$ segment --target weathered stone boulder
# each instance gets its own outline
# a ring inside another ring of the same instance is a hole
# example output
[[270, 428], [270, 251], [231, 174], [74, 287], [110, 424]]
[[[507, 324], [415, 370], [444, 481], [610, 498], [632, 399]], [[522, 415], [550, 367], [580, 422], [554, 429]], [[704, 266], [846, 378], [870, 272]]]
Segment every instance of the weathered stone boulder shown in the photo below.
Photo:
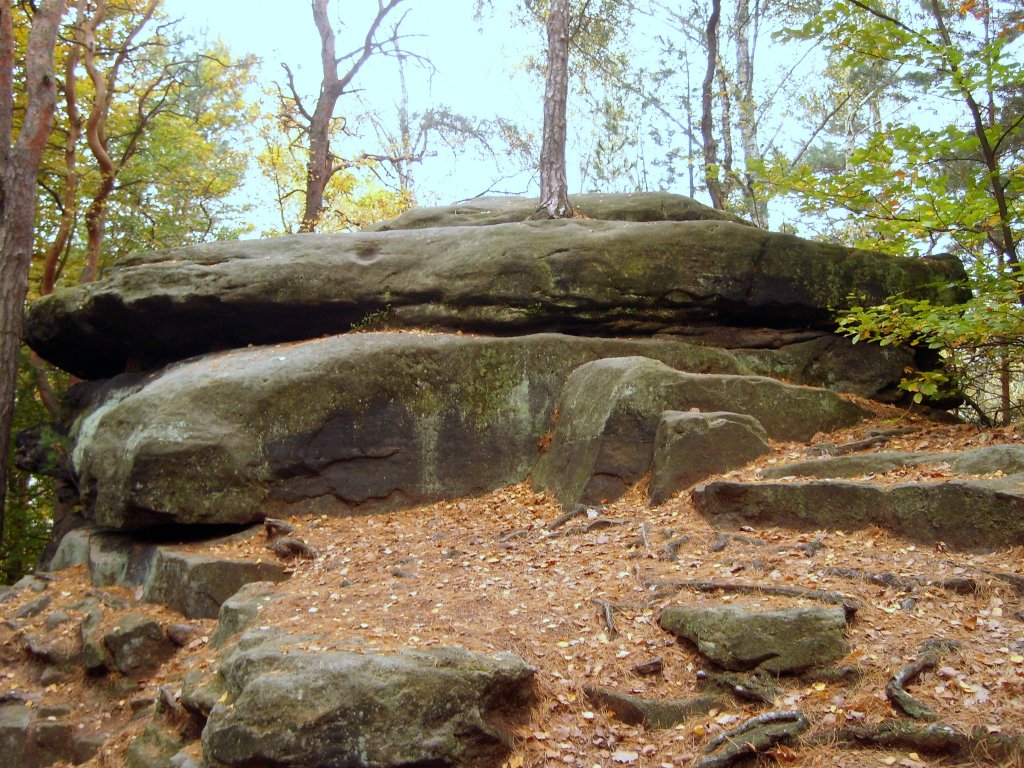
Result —
[[[382, 768], [414, 765], [499, 766], [511, 746], [511, 728], [525, 720], [532, 697], [533, 670], [512, 654], [486, 656], [454, 648], [405, 650], [390, 654], [362, 654], [333, 651], [313, 653], [277, 641], [253, 643], [244, 641], [225, 656], [217, 671], [223, 685], [223, 702], [212, 706], [202, 736], [204, 758], [211, 767], [273, 765], [282, 768], [322, 765]], [[192, 691], [183, 693], [184, 704], [195, 710]]]
[[255, 622], [263, 608], [272, 601], [277, 593], [277, 583], [268, 581], [247, 583], [220, 606], [217, 628], [210, 641], [212, 647], [218, 648], [224, 645], [229, 639], [245, 629]]
[[[689, 197], [662, 192], [623, 194], [582, 194], [573, 196], [572, 205], [579, 215], [595, 220], [642, 222], [665, 221], [728, 221], [751, 226], [735, 215], [706, 206]], [[507, 196], [489, 196], [447, 206], [414, 208], [393, 219], [371, 226], [369, 231], [383, 231], [464, 226], [483, 226], [526, 221], [537, 212], [539, 203], [537, 199]]]
[[225, 536], [211, 536], [217, 529], [205, 529], [206, 536], [198, 536], [195, 530], [162, 531], [164, 538], [108, 531], [88, 526], [69, 533], [62, 541], [51, 564], [55, 569], [84, 564], [88, 566], [90, 579], [95, 586], [116, 585], [141, 589], [141, 598], [147, 601], [164, 604], [190, 618], [211, 618], [217, 616], [223, 602], [249, 582], [279, 582], [288, 578], [284, 566], [272, 560], [262, 561], [218, 556], [181, 546], [190, 542], [204, 541], [210, 545], [256, 535], [260, 529], [248, 529]]
[[151, 367], [215, 350], [306, 339], [344, 332], [372, 318], [394, 328], [434, 328], [503, 334], [560, 331], [610, 336], [645, 335], [693, 324], [831, 328], [835, 308], [844, 306], [850, 293], [864, 294], [869, 301], [908, 291], [943, 303], [959, 296], [944, 286], [964, 273], [956, 261], [899, 258], [804, 240], [726, 221], [672, 221], [645, 223], [563, 220], [485, 226], [333, 235], [297, 235], [266, 240], [213, 243], [127, 258], [96, 283], [58, 291], [32, 304], [26, 324], [26, 340], [42, 357], [84, 378], [98, 378]]
[[125, 768], [177, 768], [171, 759], [182, 749], [183, 741], [180, 735], [155, 723], [149, 723], [142, 732], [132, 742], [124, 754]]
[[143, 586], [143, 599], [152, 602], [162, 603], [190, 618], [210, 618], [218, 616], [222, 604], [243, 586], [249, 582], [285, 581], [289, 576], [280, 563], [240, 559], [229, 559], [203, 553], [179, 551], [169, 548], [159, 548], [152, 569]]
[[568, 379], [559, 402], [559, 419], [549, 448], [532, 473], [535, 486], [553, 491], [561, 504], [568, 508], [577, 503], [594, 503], [619, 496], [651, 468], [656, 429], [665, 410], [739, 411], [757, 419], [772, 438], [786, 440], [807, 440], [814, 434], [854, 424], [865, 416], [863, 409], [827, 390], [789, 385], [764, 377], [725, 376], [684, 373], [645, 357], [608, 358], [581, 366]]
[[87, 761], [94, 755], [98, 747], [94, 725], [78, 727], [66, 717], [69, 713], [69, 707], [32, 707], [21, 701], [0, 702], [0, 767], [5, 768], [42, 768], [59, 762], [78, 765]]
[[854, 530], [874, 525], [884, 528], [918, 543], [933, 545], [940, 540], [955, 550], [990, 551], [1024, 544], [1024, 473], [1003, 478], [933, 482], [915, 482], [886, 486], [866, 482], [821, 480], [786, 482], [741, 482], [717, 481], [694, 489], [692, 496], [697, 511], [718, 527], [755, 526], [782, 526], [805, 530], [828, 529]]
[[[746, 368], [738, 354], [669, 339], [619, 340], [544, 334], [510, 339], [437, 334], [375, 333], [330, 337], [305, 343], [239, 350], [180, 364], [96, 402], [78, 420], [73, 460], [83, 497], [99, 526], [129, 528], [166, 523], [250, 523], [291, 504], [310, 511], [343, 511], [357, 507], [382, 509], [467, 494], [518, 482], [528, 475], [539, 454], [539, 440], [549, 430], [552, 409], [568, 375], [583, 363], [610, 356], [645, 355], [682, 370], [741, 374]], [[834, 402], [835, 424], [856, 417], [857, 409], [831, 394], [785, 386], [768, 380], [737, 377], [720, 396], [694, 400], [695, 407], [713, 401], [718, 409], [752, 389], [764, 393], [800, 392], [807, 402]], [[810, 424], [810, 417], [799, 414], [793, 424]], [[818, 421], [808, 435], [833, 422]]]
[[726, 412], [695, 413], [691, 412], [665, 411], [655, 433], [649, 490], [650, 504], [661, 504], [673, 495], [710, 476], [723, 473], [744, 465], [758, 457], [771, 452], [766, 432], [758, 420], [750, 416]]
[[692, 607], [671, 607], [663, 610], [659, 619], [660, 626], [667, 631], [696, 645], [700, 653], [724, 669], [737, 671], [758, 670], [774, 673], [796, 673], [814, 667], [824, 667], [837, 661], [850, 652], [845, 636], [846, 616], [841, 607], [812, 607], [751, 611], [736, 605]]
[[175, 646], [167, 637], [160, 622], [153, 618], [143, 614], [132, 613], [124, 616], [108, 631], [104, 635], [102, 641], [109, 656], [112, 668], [124, 675], [133, 676], [143, 675], [154, 670], [163, 664], [175, 652]]

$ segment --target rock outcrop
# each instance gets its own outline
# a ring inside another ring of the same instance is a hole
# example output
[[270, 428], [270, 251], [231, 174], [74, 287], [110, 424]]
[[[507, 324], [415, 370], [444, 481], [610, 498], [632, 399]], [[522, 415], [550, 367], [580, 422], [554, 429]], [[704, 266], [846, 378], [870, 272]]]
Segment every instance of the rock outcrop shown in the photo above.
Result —
[[1024, 544], [1024, 474], [1001, 478], [908, 482], [886, 485], [871, 482], [819, 480], [788, 482], [754, 482], [714, 481], [693, 490], [693, 499], [697, 511], [718, 527], [734, 527], [755, 525], [792, 527], [802, 530], [830, 529], [853, 530], [875, 525], [922, 544], [933, 545], [940, 542], [955, 549], [985, 551]]
[[683, 410], [711, 411], [734, 410], [757, 419], [769, 436], [782, 440], [806, 440], [818, 432], [826, 432], [858, 422], [866, 414], [861, 408], [827, 390], [793, 386], [765, 377], [720, 376], [687, 374], [645, 357], [603, 359], [579, 367], [568, 377], [559, 402], [559, 419], [549, 449], [537, 465], [533, 475], [535, 486], [552, 490], [564, 507], [616, 498], [651, 469], [656, 433], [664, 411]]
[[27, 342], [44, 358], [81, 377], [105, 377], [222, 349], [309, 339], [348, 331], [373, 320], [393, 328], [425, 328], [508, 334], [553, 331], [610, 336], [668, 333], [695, 324], [831, 328], [833, 314], [853, 291], [877, 302], [894, 293], [915, 293], [942, 303], [958, 296], [945, 285], [963, 276], [957, 261], [904, 259], [813, 242], [724, 221], [634, 223], [572, 220], [339, 235], [299, 235], [256, 241], [214, 243], [128, 258], [97, 283], [59, 291], [32, 304], [26, 324]]
[[[742, 354], [669, 340], [598, 339], [547, 334], [511, 338], [399, 333], [339, 335], [305, 343], [238, 350], [180, 364], [108, 396], [80, 417], [73, 460], [81, 492], [97, 524], [109, 528], [136, 528], [160, 524], [242, 524], [260, 520], [273, 510], [296, 505], [308, 510], [380, 509], [472, 493], [524, 480], [533, 468], [564, 382], [579, 365], [610, 356], [643, 355], [662, 377], [672, 378], [660, 408], [724, 407], [737, 398], [750, 398], [751, 413], [763, 415], [771, 435], [793, 438], [851, 423], [861, 417], [860, 409], [824, 390], [786, 386], [770, 379], [735, 375], [707, 380], [677, 371], [731, 374], [746, 372]], [[791, 402], [790, 416], [780, 418], [782, 402]]]
[[752, 416], [726, 412], [691, 412], [667, 411], [662, 414], [654, 438], [649, 495], [651, 504], [661, 504], [676, 493], [713, 475], [721, 474], [744, 465], [771, 451], [767, 434], [759, 421]]
[[[755, 537], [718, 537], [745, 553], [726, 565], [712, 562], [718, 544], [676, 493], [761, 456], [777, 441], [800, 441], [855, 424], [872, 411], [843, 393], [890, 401], [907, 366], [932, 363], [904, 350], [852, 343], [834, 333], [833, 313], [852, 293], [879, 300], [894, 292], [953, 302], [963, 270], [955, 260], [902, 259], [772, 234], [674, 195], [580, 196], [581, 220], [532, 222], [533, 202], [487, 199], [451, 208], [416, 211], [364, 233], [210, 244], [126, 258], [96, 283], [58, 292], [32, 305], [27, 324], [30, 344], [44, 357], [87, 380], [72, 393], [73, 423], [24, 432], [18, 447], [21, 464], [58, 479], [64, 505], [82, 504], [87, 525], [64, 537], [51, 564], [63, 574], [40, 574], [0, 593], [0, 655], [20, 676], [0, 693], [0, 767], [84, 761], [109, 733], [96, 716], [116, 700], [116, 737], [102, 761], [160, 768], [491, 766], [524, 764], [510, 749], [544, 742], [545, 760], [626, 763], [682, 756], [618, 749], [612, 731], [584, 732], [607, 711], [646, 728], [667, 728], [737, 702], [771, 703], [785, 682], [753, 698], [743, 681], [827, 666], [847, 654], [845, 607], [764, 609], [692, 604], [663, 610], [660, 627], [690, 640], [711, 664], [740, 672], [705, 671], [726, 682], [707, 695], [674, 698], [699, 661], [689, 644], [666, 643], [645, 589], [763, 592], [771, 606], [792, 598], [859, 607], [844, 594], [768, 584], [734, 582], [734, 573], [783, 569], [791, 554], [811, 564], [823, 541], [773, 548]], [[982, 457], [904, 454], [877, 459], [876, 468], [935, 463], [969, 473], [951, 482], [903, 486], [790, 478], [855, 472], [852, 466], [814, 462], [768, 481], [710, 482], [693, 490], [696, 507], [716, 525], [889, 526], [911, 538], [973, 548], [1023, 540], [1020, 487], [1024, 456], [1005, 450]], [[708, 761], [732, 760], [732, 736], [769, 748], [808, 727], [801, 713], [769, 711], [711, 741]], [[614, 498], [649, 472], [652, 507], [634, 518], [589, 510], [587, 523], [555, 531], [585, 503]], [[496, 508], [465, 498], [531, 478], [551, 495], [513, 488]], [[526, 727], [538, 695], [543, 697], [551, 734]], [[62, 688], [90, 692], [74, 708], [48, 709]], [[679, 571], [685, 546], [699, 582], [660, 579]], [[912, 584], [952, 590], [953, 581], [921, 577]], [[355, 516], [431, 503], [384, 519]], [[580, 689], [603, 711], [578, 712]], [[817, 567], [814, 581], [854, 577]], [[81, 594], [68, 587], [76, 577], [93, 582]], [[565, 605], [555, 598], [567, 584], [577, 591]], [[389, 530], [403, 514], [413, 534]], [[644, 675], [625, 693], [623, 675]], [[587, 569], [564, 570], [578, 556]], [[644, 564], [624, 567], [625, 552]]]

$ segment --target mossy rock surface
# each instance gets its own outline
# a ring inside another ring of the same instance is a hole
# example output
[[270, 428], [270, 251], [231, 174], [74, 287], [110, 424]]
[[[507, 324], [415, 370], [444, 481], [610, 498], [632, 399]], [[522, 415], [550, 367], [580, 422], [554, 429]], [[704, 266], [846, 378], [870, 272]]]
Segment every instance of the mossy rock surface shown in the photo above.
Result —
[[853, 425], [867, 415], [862, 408], [828, 390], [784, 384], [768, 377], [696, 374], [673, 369], [656, 360], [637, 356], [598, 360], [580, 367], [569, 377], [559, 402], [559, 420], [550, 447], [532, 474], [535, 486], [552, 490], [563, 507], [570, 508], [577, 503], [595, 503], [616, 498], [649, 471], [652, 465], [656, 433], [665, 411], [727, 411], [750, 416], [759, 421], [768, 437], [779, 440], [807, 440], [815, 434]]
[[939, 482], [913, 482], [884, 486], [865, 481], [819, 480], [787, 482], [750, 482], [716, 481], [694, 489], [693, 498], [696, 510], [717, 527], [782, 526], [805, 530], [831, 529], [852, 530], [878, 526], [915, 542], [931, 546], [939, 542], [951, 548], [973, 551], [990, 551], [1024, 544], [1024, 473], [996, 479], [958, 479]]
[[[670, 339], [616, 340], [547, 334], [509, 338], [413, 333], [365, 333], [223, 353], [183, 363], [97, 401], [78, 418], [73, 459], [82, 494], [97, 524], [110, 528], [139, 528], [165, 523], [195, 524], [246, 523], [286, 510], [332, 513], [381, 510], [469, 494], [523, 481], [533, 468], [565, 379], [579, 365], [609, 356], [642, 355], [686, 371], [738, 374], [748, 373], [742, 353], [694, 345]], [[760, 390], [785, 391], [784, 386], [765, 379]]]
[[941, 303], [960, 298], [947, 284], [964, 275], [958, 262], [894, 257], [771, 233], [730, 221], [633, 221], [567, 220], [329, 235], [298, 235], [261, 240], [212, 243], [126, 258], [95, 283], [58, 291], [32, 304], [28, 314], [25, 339], [45, 359], [83, 378], [104, 378], [128, 370], [142, 370], [216, 350], [307, 339], [344, 332], [370, 321], [393, 328], [424, 328], [510, 335], [546, 331], [614, 337], [650, 335], [708, 323], [776, 328], [832, 328], [835, 309], [845, 306], [851, 293], [879, 303], [892, 294], [909, 292]]
[[[282, 634], [272, 632], [265, 643], [244, 635], [238, 645], [225, 651], [216, 671], [222, 693], [211, 709], [201, 738], [206, 762], [217, 767], [261, 765], [287, 766], [332, 765], [388, 767], [418, 765], [499, 766], [510, 750], [513, 727], [525, 723], [533, 697], [533, 669], [511, 654], [488, 656], [454, 648], [407, 650], [386, 654], [334, 651], [308, 652]], [[182, 695], [186, 706], [195, 706], [196, 690], [190, 684]]]
[[844, 610], [839, 607], [802, 607], [771, 610], [750, 610], [738, 605], [692, 607], [671, 607], [663, 610], [659, 619], [660, 626], [668, 632], [695, 644], [700, 653], [724, 669], [736, 671], [756, 670], [780, 674], [800, 672], [809, 668], [829, 666], [848, 654], [850, 649], [845, 638], [846, 620]]

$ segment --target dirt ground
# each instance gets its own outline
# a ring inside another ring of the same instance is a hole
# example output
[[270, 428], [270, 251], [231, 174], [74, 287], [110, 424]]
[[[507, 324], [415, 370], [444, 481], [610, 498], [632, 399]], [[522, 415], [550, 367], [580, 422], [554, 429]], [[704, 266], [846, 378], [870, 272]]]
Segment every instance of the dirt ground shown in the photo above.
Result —
[[[1024, 576], [1024, 547], [987, 554], [960, 553], [941, 545], [912, 545], [880, 529], [798, 532], [775, 528], [735, 531], [724, 539], [695, 512], [686, 492], [656, 509], [646, 506], [643, 484], [626, 497], [602, 508], [598, 518], [578, 517], [551, 531], [547, 526], [562, 513], [551, 497], [522, 484], [476, 497], [374, 516], [291, 518], [295, 534], [317, 550], [317, 558], [293, 563], [291, 577], [260, 621], [317, 636], [311, 647], [380, 651], [405, 647], [458, 646], [481, 652], [512, 651], [537, 668], [539, 699], [531, 724], [521, 729], [507, 768], [538, 766], [690, 766], [712, 736], [769, 707], [739, 702], [666, 731], [621, 724], [584, 694], [585, 686], [600, 686], [649, 698], [680, 700], [700, 693], [698, 674], [706, 665], [696, 651], [658, 628], [658, 614], [665, 606], [730, 603], [753, 607], [812, 605], [811, 601], [758, 594], [706, 593], [664, 586], [666, 581], [682, 579], [800, 587], [838, 592], [863, 604], [847, 629], [853, 651], [845, 661], [865, 672], [857, 683], [781, 678], [775, 707], [801, 710], [811, 722], [806, 744], [776, 750], [772, 757], [788, 766], [926, 766], [952, 763], [906, 750], [839, 750], [827, 735], [847, 724], [873, 724], [898, 715], [884, 695], [890, 675], [916, 657], [922, 641], [941, 637], [964, 644], [908, 688], [914, 697], [935, 709], [941, 722], [963, 729], [982, 727], [993, 733], [1024, 732], [1024, 597], [990, 572]], [[82, 675], [41, 688], [38, 667], [21, 649], [17, 636], [41, 628], [46, 612], [35, 619], [0, 625], [0, 690], [39, 694], [33, 705], [69, 704], [84, 729], [124, 730], [89, 765], [119, 766], [122, 747], [147, 719], [159, 685], [175, 690], [185, 669], [211, 664], [214, 652], [206, 645], [216, 621], [197, 622], [197, 638], [151, 678], [130, 684]], [[982, 431], [966, 425], [940, 425], [877, 406], [875, 421], [812, 441], [841, 443], [864, 437], [866, 429], [910, 426], [916, 430], [870, 450], [953, 450], [1024, 441], [1024, 432], [1014, 428]], [[935, 579], [963, 576], [982, 582], [980, 592], [965, 594], [925, 585], [911, 592], [825, 573], [832, 565]], [[52, 610], [71, 605], [92, 589], [82, 566], [55, 574]], [[776, 453], [730, 476], [747, 479], [766, 465], [804, 458], [805, 444], [775, 444]], [[274, 559], [261, 536], [218, 546], [224, 555]], [[136, 602], [138, 595], [113, 587], [101, 590], [170, 624], [183, 620], [165, 609]], [[900, 470], [874, 480], [944, 479], [944, 468]], [[662, 674], [639, 675], [633, 667], [659, 656], [664, 662]], [[37, 595], [29, 593], [2, 607], [6, 616]], [[981, 758], [966, 764], [992, 765]]]

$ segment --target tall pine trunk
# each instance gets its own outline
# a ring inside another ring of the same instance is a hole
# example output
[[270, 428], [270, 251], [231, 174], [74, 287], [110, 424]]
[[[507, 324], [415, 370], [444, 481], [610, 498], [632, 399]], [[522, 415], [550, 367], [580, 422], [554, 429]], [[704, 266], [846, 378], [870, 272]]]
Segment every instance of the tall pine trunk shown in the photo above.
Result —
[[568, 76], [568, 0], [552, 0], [547, 25], [548, 48], [544, 105], [543, 138], [540, 162], [540, 205], [535, 215], [539, 218], [569, 218], [573, 216], [573, 210], [568, 198], [566, 168], [566, 143]]

